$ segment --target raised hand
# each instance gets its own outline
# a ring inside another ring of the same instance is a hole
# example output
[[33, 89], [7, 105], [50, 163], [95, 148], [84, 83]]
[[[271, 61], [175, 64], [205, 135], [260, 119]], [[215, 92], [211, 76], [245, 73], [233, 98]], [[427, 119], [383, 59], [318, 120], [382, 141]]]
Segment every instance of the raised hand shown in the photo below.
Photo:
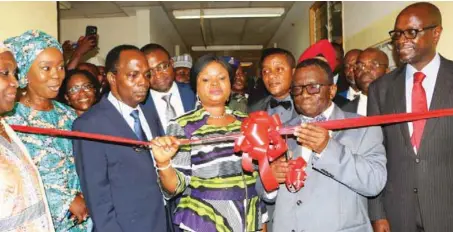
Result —
[[91, 35], [89, 36], [81, 36], [78, 41], [77, 43], [77, 47], [74, 52], [79, 55], [82, 56], [92, 50], [97, 46], [97, 39], [98, 39], [97, 35]]
[[151, 143], [151, 147], [155, 161], [157, 166], [167, 166], [169, 163], [171, 159], [176, 153], [178, 150], [179, 146], [179, 142], [175, 137], [171, 136], [165, 136], [163, 137], [158, 137], [154, 139], [149, 143]]
[[301, 126], [296, 128], [294, 134], [297, 138], [297, 141], [304, 145], [306, 147], [310, 149], [319, 154], [324, 150], [327, 145], [330, 138], [328, 130], [327, 130], [322, 127], [311, 124], [301, 124]]

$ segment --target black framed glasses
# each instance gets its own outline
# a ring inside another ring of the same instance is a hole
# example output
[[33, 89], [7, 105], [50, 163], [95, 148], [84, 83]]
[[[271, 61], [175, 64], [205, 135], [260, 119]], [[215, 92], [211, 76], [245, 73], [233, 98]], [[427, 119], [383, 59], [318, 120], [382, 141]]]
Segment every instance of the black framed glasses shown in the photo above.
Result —
[[79, 85], [73, 87], [68, 90], [68, 92], [70, 95], [74, 95], [78, 93], [82, 90], [85, 92], [89, 92], [93, 90], [94, 90], [94, 85], [90, 83], [88, 83], [86, 84], [81, 86]]
[[407, 29], [403, 31], [404, 30], [393, 30], [389, 32], [389, 34], [392, 40], [396, 40], [400, 39], [401, 36], [404, 35], [406, 39], [415, 39], [418, 35], [418, 33], [428, 30], [436, 28], [439, 25], [433, 25], [419, 29]]
[[374, 70], [379, 68], [382, 67], [388, 66], [388, 64], [382, 63], [380, 63], [376, 61], [371, 61], [373, 62], [366, 63], [358, 62], [356, 65], [356, 69], [362, 71], [364, 71], [367, 67], [368, 69], [369, 70]]
[[163, 63], [162, 63], [158, 65], [154, 68], [151, 68], [150, 70], [151, 76], [156, 76], [158, 72], [159, 73], [168, 71], [169, 67], [170, 67], [170, 63], [169, 62], [165, 62]]
[[305, 88], [308, 94], [312, 95], [320, 93], [321, 87], [325, 86], [329, 86], [332, 84], [309, 84], [307, 85], [292, 86], [291, 89], [291, 93], [293, 96], [297, 96], [302, 94]]

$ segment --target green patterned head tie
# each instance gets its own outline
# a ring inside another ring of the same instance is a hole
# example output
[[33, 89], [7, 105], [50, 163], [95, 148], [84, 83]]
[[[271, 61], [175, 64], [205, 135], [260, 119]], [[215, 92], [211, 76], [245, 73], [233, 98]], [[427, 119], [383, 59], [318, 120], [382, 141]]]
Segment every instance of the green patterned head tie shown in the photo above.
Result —
[[9, 38], [3, 42], [12, 52], [17, 63], [18, 67], [19, 86], [24, 89], [27, 85], [27, 81], [26, 76], [32, 64], [39, 54], [44, 50], [51, 47], [56, 48], [62, 52], [62, 48], [59, 42], [53, 37], [49, 35], [44, 32], [37, 30], [29, 30], [21, 35], [14, 37]]

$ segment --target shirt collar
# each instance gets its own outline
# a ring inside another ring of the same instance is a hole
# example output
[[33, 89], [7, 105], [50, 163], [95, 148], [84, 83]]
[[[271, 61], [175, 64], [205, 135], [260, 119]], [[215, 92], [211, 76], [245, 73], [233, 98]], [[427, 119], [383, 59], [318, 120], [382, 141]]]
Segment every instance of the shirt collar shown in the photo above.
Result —
[[361, 92], [359, 89], [358, 91], [354, 90], [351, 86], [350, 88], [349, 86], [348, 95], [355, 96], [361, 93]]
[[[329, 119], [332, 114], [334, 107], [335, 104], [332, 101], [330, 105], [325, 111], [324, 111], [320, 114], [322, 115], [327, 119]], [[300, 116], [304, 119], [308, 119], [307, 120], [313, 119], [313, 118], [302, 115]]]
[[121, 114], [124, 116], [127, 115], [131, 115], [129, 114], [133, 112], [132, 111], [139, 109], [139, 105], [136, 106], [138, 107], [133, 108], [119, 100], [110, 92], [108, 96], [108, 99], [120, 113]]
[[[437, 73], [440, 67], [440, 56], [437, 52], [434, 58], [419, 72], [423, 72], [427, 77], [429, 74], [436, 73]], [[406, 73], [406, 78], [409, 79], [413, 78], [414, 73], [418, 72], [418, 70], [410, 64], [407, 64]]]
[[171, 94], [175, 93], [175, 92], [177, 89], [177, 84], [176, 86], [175, 81], [173, 81], [172, 85], [168, 91], [166, 92], [159, 92], [152, 89], [150, 89], [151, 94], [154, 96], [158, 97], [159, 99], [163, 96]]

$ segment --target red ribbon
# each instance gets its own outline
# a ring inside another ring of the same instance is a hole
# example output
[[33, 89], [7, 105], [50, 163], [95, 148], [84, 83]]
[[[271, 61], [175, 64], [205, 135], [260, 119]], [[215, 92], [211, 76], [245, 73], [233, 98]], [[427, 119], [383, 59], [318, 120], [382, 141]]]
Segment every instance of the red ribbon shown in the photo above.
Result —
[[242, 163], [243, 169], [250, 172], [254, 171], [252, 160], [257, 160], [261, 179], [264, 187], [267, 191], [271, 191], [277, 189], [279, 185], [270, 168], [269, 162], [271, 162], [283, 154], [287, 149], [287, 145], [278, 132], [279, 127], [282, 125], [278, 115], [269, 116], [266, 112], [261, 111], [259, 112], [251, 113], [243, 122], [241, 128], [241, 136], [236, 140], [234, 150], [235, 152], [242, 151]]
[[[277, 188], [278, 184], [272, 174], [269, 167], [269, 162], [274, 160], [283, 154], [287, 147], [280, 135], [283, 134], [293, 134], [295, 127], [280, 128], [281, 124], [278, 116], [270, 117], [266, 112], [257, 112], [249, 115], [249, 118], [245, 119], [241, 129], [242, 133], [203, 139], [181, 139], [179, 143], [184, 144], [199, 143], [217, 141], [223, 141], [227, 139], [236, 139], [235, 151], [242, 151], [249, 154], [243, 154], [243, 159], [242, 163], [245, 170], [253, 171], [252, 160], [258, 160], [259, 170], [265, 189], [269, 191]], [[453, 109], [442, 109], [419, 113], [408, 113], [394, 114], [336, 120], [313, 123], [317, 125], [329, 130], [336, 130], [398, 123], [453, 115]], [[130, 139], [106, 135], [86, 133], [82, 132], [43, 128], [15, 125], [11, 125], [12, 129], [19, 132], [40, 134], [101, 141], [138, 146], [149, 146], [148, 142], [139, 141]], [[295, 174], [291, 173], [286, 181], [287, 186], [295, 190], [303, 185], [305, 165], [295, 161], [291, 167], [293, 167]]]

